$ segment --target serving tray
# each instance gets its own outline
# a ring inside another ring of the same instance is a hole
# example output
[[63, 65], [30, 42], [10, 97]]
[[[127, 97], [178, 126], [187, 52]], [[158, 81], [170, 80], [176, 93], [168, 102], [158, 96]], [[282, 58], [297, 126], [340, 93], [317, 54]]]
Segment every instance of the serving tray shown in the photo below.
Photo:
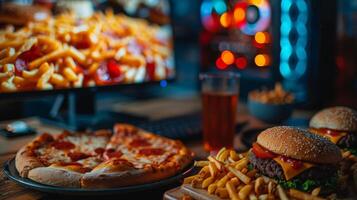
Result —
[[189, 175], [193, 168], [193, 163], [188, 167], [181, 172], [176, 175], [160, 181], [145, 184], [113, 188], [88, 189], [86, 188], [73, 188], [54, 186], [42, 184], [31, 180], [30, 179], [21, 177], [16, 169], [15, 164], [15, 159], [13, 158], [4, 163], [3, 171], [6, 176], [18, 184], [27, 188], [28, 188], [43, 192], [50, 193], [65, 195], [86, 195], [84, 196], [93, 195], [104, 195], [123, 194], [127, 194], [142, 191], [147, 191], [155, 189], [167, 187], [168, 185], [172, 185], [179, 182], [183, 178]]

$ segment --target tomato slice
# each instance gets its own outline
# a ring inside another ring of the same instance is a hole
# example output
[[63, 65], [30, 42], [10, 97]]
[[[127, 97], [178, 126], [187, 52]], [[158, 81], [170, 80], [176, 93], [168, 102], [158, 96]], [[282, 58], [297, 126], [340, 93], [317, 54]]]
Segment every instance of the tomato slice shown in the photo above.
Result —
[[265, 159], [269, 158], [273, 158], [277, 155], [267, 150], [261, 146], [257, 143], [253, 143], [253, 147], [252, 149], [253, 153], [257, 156], [256, 157]]
[[321, 129], [317, 129], [317, 131], [323, 134], [327, 134], [333, 136], [337, 136], [341, 134], [341, 132], [339, 131], [329, 129], [325, 128], [319, 128]]

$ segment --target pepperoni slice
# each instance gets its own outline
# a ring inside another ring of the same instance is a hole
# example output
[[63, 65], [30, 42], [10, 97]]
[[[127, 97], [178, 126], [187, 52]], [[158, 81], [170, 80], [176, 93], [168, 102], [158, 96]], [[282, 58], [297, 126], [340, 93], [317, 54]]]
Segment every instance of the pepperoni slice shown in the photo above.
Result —
[[118, 158], [122, 156], [123, 154], [119, 151], [115, 151], [115, 149], [107, 149], [104, 153], [104, 159], [108, 160], [109, 159], [114, 157]]
[[146, 155], [144, 156], [157, 155], [162, 155], [164, 152], [164, 150], [159, 148], [144, 148], [146, 149], [141, 149], [139, 150], [139, 154]]
[[100, 147], [98, 148], [97, 148], [94, 150], [96, 154], [101, 155], [104, 153], [105, 149]]
[[32, 46], [30, 50], [26, 51], [25, 51], [18, 56], [15, 61], [15, 71], [16, 75], [20, 76], [21, 75], [23, 70], [27, 70], [28, 68], [28, 63], [34, 60], [42, 55], [39, 47], [35, 45], [36, 46]]
[[67, 150], [75, 148], [75, 145], [73, 143], [66, 141], [57, 141], [55, 142], [51, 145], [57, 149], [62, 150]]
[[72, 161], [76, 161], [90, 157], [90, 156], [81, 152], [69, 152], [68, 155], [71, 159]]
[[138, 139], [133, 139], [135, 140], [131, 141], [129, 145], [132, 147], [137, 147], [148, 146], [152, 145], [146, 140], [141, 138], [136, 138]]

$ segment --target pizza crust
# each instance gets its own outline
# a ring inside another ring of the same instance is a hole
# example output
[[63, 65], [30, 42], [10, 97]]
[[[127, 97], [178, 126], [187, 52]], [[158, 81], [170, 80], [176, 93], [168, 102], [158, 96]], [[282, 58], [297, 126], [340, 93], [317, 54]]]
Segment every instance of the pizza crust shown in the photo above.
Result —
[[174, 159], [177, 159], [178, 163], [172, 162], [168, 162], [158, 167], [152, 168], [153, 167], [140, 169], [132, 168], [129, 170], [127, 169], [123, 171], [116, 171], [113, 169], [120, 169], [119, 167], [113, 166], [108, 161], [108, 164], [103, 163], [102, 165], [108, 165], [105, 167], [101, 166], [97, 170], [95, 169], [91, 172], [85, 174], [81, 180], [81, 187], [86, 188], [110, 188], [142, 184], [158, 181], [172, 176], [180, 172], [193, 162], [189, 154], [185, 156], [178, 156]]
[[15, 158], [15, 166], [21, 177], [27, 177], [29, 171], [35, 168], [44, 166], [43, 164], [37, 157], [34, 153], [33, 150], [39, 146], [45, 143], [54, 139], [52, 135], [46, 134], [42, 134], [38, 136], [32, 141], [18, 151]]
[[65, 169], [52, 167], [39, 167], [29, 171], [28, 176], [28, 178], [37, 182], [44, 184], [58, 186], [75, 188], [79, 188], [80, 186], [80, 181], [83, 176], [83, 174], [77, 172], [71, 171]]
[[141, 184], [153, 182], [169, 177], [176, 174], [177, 170], [173, 168], [165, 170], [139, 169], [135, 169], [127, 171], [110, 173], [96, 173], [94, 172], [85, 174], [81, 181], [81, 187], [86, 188], [110, 188], [126, 186]]
[[28, 177], [28, 172], [33, 169], [39, 167], [43, 167], [44, 165], [38, 160], [36, 156], [34, 156], [28, 146], [24, 146], [26, 147], [22, 147], [17, 153], [15, 159], [15, 166], [21, 177]]

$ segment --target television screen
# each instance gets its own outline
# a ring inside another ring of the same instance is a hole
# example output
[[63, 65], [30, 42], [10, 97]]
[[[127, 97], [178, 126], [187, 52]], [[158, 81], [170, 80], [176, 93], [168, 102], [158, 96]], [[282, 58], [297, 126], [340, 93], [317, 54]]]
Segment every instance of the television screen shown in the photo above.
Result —
[[120, 1], [46, 1], [42, 0], [27, 4], [3, 3], [0, 7], [0, 93], [77, 88], [132, 84], [164, 80], [173, 78], [175, 74], [173, 51], [172, 32], [169, 14], [169, 2], [165, 0], [147, 1], [142, 0]]

